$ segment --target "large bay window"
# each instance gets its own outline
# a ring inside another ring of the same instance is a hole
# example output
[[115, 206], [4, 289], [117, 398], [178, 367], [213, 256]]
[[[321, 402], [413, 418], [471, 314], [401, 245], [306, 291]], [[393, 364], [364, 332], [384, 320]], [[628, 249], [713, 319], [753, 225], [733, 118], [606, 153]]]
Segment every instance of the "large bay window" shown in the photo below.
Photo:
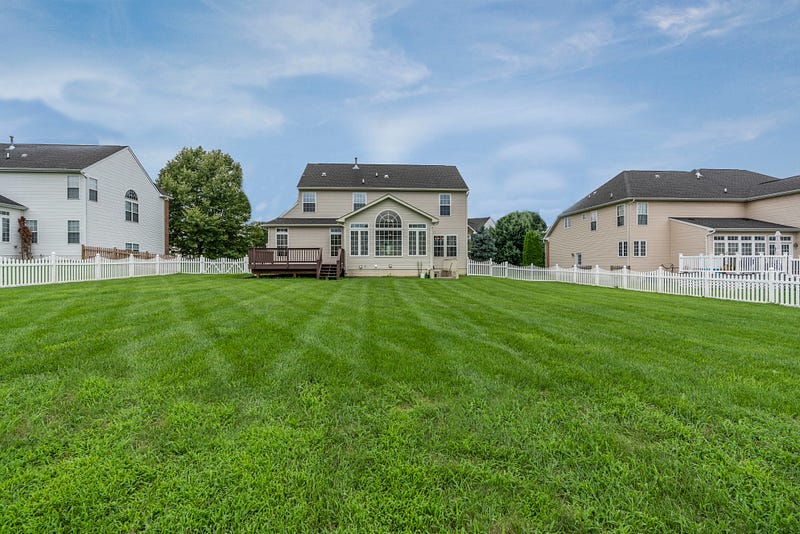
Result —
[[399, 215], [393, 211], [389, 210], [385, 210], [378, 215], [376, 219], [375, 242], [375, 256], [402, 256], [402, 230], [401, 221]]

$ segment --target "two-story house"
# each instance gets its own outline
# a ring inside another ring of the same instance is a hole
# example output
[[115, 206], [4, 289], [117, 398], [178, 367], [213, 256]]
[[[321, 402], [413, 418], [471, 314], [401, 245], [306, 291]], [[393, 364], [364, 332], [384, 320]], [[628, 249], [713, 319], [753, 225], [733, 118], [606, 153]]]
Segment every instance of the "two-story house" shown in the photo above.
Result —
[[417, 276], [420, 272], [443, 271], [465, 274], [467, 259], [467, 207], [468, 187], [455, 166], [432, 165], [362, 164], [353, 164], [307, 164], [297, 185], [298, 195], [296, 204], [279, 217], [264, 224], [268, 232], [268, 246], [280, 249], [303, 248], [320, 248], [326, 261], [334, 261], [343, 249], [347, 276]]
[[0, 256], [20, 257], [21, 247], [18, 220], [23, 215], [32, 237], [31, 253], [35, 256], [54, 254], [64, 257], [82, 257], [82, 245], [164, 254], [168, 249], [168, 196], [158, 189], [129, 147], [125, 146], [35, 144], [13, 144], [13, 136], [9, 144], [0, 144]]
[[603, 267], [625, 266], [638, 271], [651, 271], [661, 265], [671, 267], [679, 265], [679, 255], [786, 255], [797, 258], [800, 233], [800, 176], [781, 179], [745, 170], [725, 169], [699, 169], [691, 171], [624, 171], [579, 200], [560, 214], [545, 236], [547, 264], [565, 266], [578, 265]]

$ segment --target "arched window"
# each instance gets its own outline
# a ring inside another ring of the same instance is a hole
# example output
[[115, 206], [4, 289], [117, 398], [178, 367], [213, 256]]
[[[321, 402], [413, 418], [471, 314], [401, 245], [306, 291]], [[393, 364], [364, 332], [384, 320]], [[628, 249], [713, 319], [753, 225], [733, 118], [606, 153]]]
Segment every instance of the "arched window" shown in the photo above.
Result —
[[375, 256], [402, 256], [402, 229], [400, 216], [396, 212], [389, 210], [385, 210], [378, 214], [376, 218], [375, 243]]
[[125, 220], [138, 223], [139, 221], [139, 214], [138, 197], [135, 191], [129, 189], [125, 194]]

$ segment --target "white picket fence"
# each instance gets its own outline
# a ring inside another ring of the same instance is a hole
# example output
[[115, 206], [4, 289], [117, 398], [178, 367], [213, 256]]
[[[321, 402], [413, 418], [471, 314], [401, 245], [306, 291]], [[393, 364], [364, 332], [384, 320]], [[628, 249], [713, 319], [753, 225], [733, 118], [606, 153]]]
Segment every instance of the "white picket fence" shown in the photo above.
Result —
[[574, 266], [569, 268], [554, 267], [542, 268], [533, 266], [519, 267], [507, 263], [479, 262], [469, 261], [467, 274], [473, 276], [485, 276], [537, 282], [560, 282], [677, 295], [760, 303], [773, 303], [787, 306], [800, 307], [800, 277], [776, 271], [746, 274], [729, 273], [709, 270], [700, 272], [672, 273], [660, 268], [651, 272], [637, 272], [626, 269], [611, 271], [601, 269], [597, 266], [591, 269], [585, 269]]
[[131, 256], [127, 259], [115, 260], [107, 259], [100, 256], [85, 260], [58, 257], [54, 254], [50, 256], [28, 260], [23, 260], [0, 257], [0, 288], [84, 281], [113, 279], [174, 274], [180, 273], [191, 274], [243, 274], [249, 272], [247, 258], [235, 259], [217, 259], [178, 257], [166, 259], [159, 256], [151, 259], [139, 259]]

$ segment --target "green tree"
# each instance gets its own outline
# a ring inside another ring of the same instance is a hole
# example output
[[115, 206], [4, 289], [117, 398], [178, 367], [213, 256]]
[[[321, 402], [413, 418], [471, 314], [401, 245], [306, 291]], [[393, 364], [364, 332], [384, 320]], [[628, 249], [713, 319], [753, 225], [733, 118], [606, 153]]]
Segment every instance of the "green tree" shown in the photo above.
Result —
[[506, 261], [517, 266], [522, 264], [522, 255], [526, 233], [530, 230], [543, 234], [547, 231], [547, 225], [538, 213], [529, 211], [516, 211], [506, 215], [498, 220], [494, 232], [495, 242], [497, 249], [495, 259], [499, 264]]
[[475, 261], [486, 261], [493, 258], [497, 252], [493, 232], [491, 229], [485, 226], [472, 236], [472, 248], [470, 252], [470, 258]]
[[544, 265], [544, 251], [542, 237], [537, 231], [530, 230], [526, 233], [525, 238], [522, 259], [522, 265], [526, 266], [533, 265], [543, 267]]
[[240, 257], [246, 254], [248, 246], [256, 239], [263, 242], [247, 223], [251, 213], [250, 203], [242, 188], [242, 168], [230, 155], [217, 150], [206, 152], [202, 147], [192, 148], [183, 148], [160, 172], [157, 182], [159, 187], [171, 196], [169, 208], [170, 222], [170, 245], [181, 254], [213, 258], [222, 257]]

